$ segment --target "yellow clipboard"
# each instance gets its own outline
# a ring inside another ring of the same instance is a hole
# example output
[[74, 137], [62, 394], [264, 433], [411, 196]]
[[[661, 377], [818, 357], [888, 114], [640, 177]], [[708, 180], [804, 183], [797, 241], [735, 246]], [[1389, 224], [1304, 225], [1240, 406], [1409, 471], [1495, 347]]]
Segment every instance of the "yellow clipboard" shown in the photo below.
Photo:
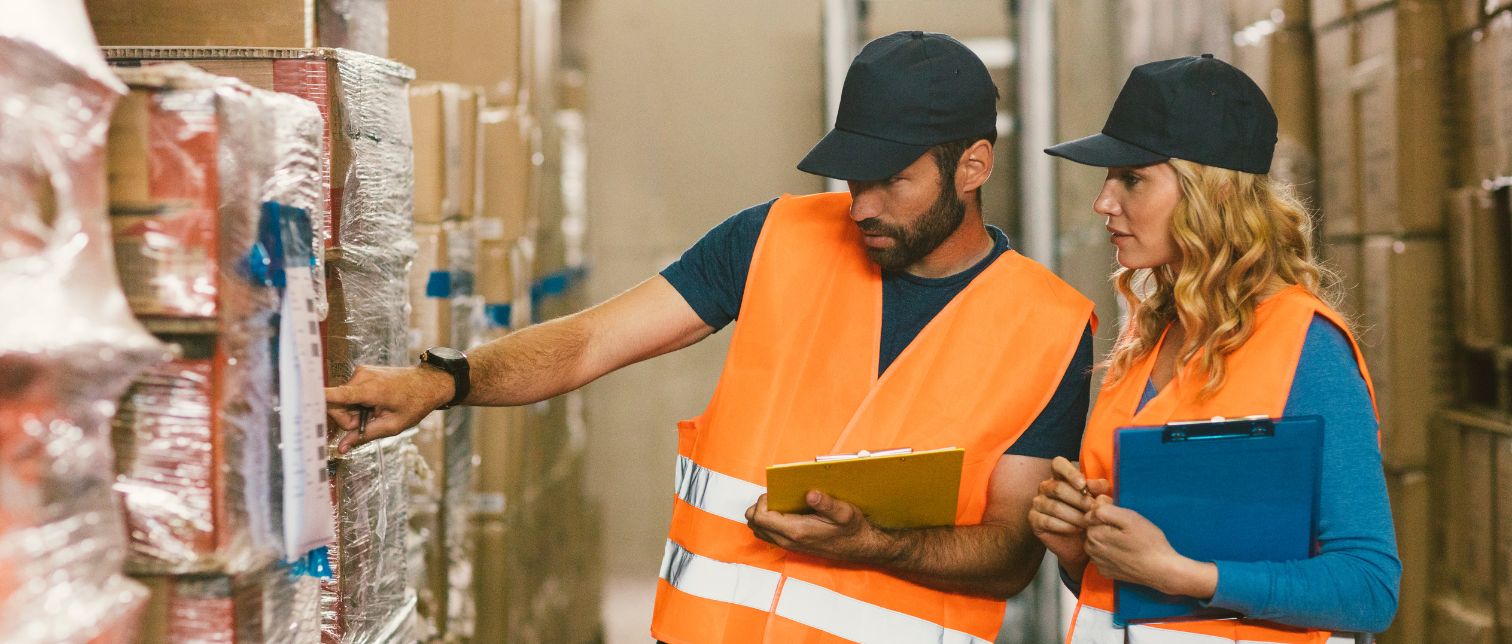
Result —
[[768, 509], [785, 513], [812, 513], [804, 497], [809, 490], [818, 490], [859, 507], [872, 523], [883, 527], [902, 528], [945, 526], [954, 524], [964, 457], [964, 449], [951, 447], [918, 452], [902, 449], [852, 455], [822, 456], [813, 461], [774, 465], [767, 468]]

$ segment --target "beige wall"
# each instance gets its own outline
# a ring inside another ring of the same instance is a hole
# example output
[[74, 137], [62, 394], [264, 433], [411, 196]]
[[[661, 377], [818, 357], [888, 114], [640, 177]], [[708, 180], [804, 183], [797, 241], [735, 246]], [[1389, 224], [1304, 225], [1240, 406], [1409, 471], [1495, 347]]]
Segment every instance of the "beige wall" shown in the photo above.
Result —
[[[589, 2], [581, 46], [587, 86], [591, 276], [588, 289], [598, 302], [656, 273], [712, 227], [741, 208], [787, 193], [820, 191], [822, 182], [793, 168], [823, 132], [819, 4], [808, 0], [720, 3], [666, 0], [658, 2]], [[589, 387], [590, 447], [590, 490], [603, 504], [606, 573], [654, 582], [670, 515], [676, 420], [699, 414], [712, 392], [731, 330], [727, 329], [693, 348], [620, 371]]]

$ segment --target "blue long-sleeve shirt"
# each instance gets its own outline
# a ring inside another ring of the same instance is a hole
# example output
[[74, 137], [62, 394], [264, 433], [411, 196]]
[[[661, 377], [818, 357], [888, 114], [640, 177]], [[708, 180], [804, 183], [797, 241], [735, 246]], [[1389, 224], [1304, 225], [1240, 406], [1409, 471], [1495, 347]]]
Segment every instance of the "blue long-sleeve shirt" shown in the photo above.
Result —
[[[1320, 415], [1325, 421], [1318, 530], [1319, 554], [1311, 559], [1285, 562], [1214, 562], [1218, 569], [1218, 586], [1208, 605], [1233, 610], [1248, 617], [1295, 626], [1354, 632], [1381, 632], [1389, 626], [1396, 612], [1401, 572], [1378, 441], [1378, 427], [1369, 394], [1347, 339], [1339, 328], [1321, 317], [1312, 320], [1284, 412], [1285, 416]], [[1140, 407], [1156, 395], [1154, 387], [1148, 383]]]

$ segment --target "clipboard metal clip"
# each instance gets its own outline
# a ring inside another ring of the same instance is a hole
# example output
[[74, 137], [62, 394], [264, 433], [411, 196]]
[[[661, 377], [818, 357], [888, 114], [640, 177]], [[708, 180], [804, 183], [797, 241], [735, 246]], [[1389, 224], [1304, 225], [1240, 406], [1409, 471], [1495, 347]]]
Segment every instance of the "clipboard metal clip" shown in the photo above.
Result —
[[910, 454], [913, 452], [912, 448], [906, 447], [874, 451], [862, 450], [854, 454], [846, 454], [820, 455], [815, 457], [815, 462], [824, 462], [848, 460], [871, 457]]
[[1272, 437], [1275, 433], [1274, 421], [1268, 416], [1261, 414], [1231, 420], [1220, 416], [1207, 420], [1171, 422], [1166, 425], [1163, 434], [1163, 442], [1177, 442], [1193, 440], [1199, 440]]

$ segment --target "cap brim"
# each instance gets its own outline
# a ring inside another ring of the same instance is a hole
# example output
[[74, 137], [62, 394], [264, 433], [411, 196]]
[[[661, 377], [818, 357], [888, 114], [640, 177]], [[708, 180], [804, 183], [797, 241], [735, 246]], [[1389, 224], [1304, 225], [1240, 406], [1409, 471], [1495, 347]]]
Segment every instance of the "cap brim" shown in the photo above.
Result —
[[1169, 157], [1101, 133], [1097, 133], [1086, 137], [1058, 144], [1044, 150], [1048, 154], [1086, 165], [1100, 167], [1141, 166], [1166, 161]]
[[817, 143], [797, 166], [800, 171], [841, 180], [874, 181], [888, 178], [905, 168], [929, 150], [931, 146], [901, 143], [836, 128], [831, 131]]

